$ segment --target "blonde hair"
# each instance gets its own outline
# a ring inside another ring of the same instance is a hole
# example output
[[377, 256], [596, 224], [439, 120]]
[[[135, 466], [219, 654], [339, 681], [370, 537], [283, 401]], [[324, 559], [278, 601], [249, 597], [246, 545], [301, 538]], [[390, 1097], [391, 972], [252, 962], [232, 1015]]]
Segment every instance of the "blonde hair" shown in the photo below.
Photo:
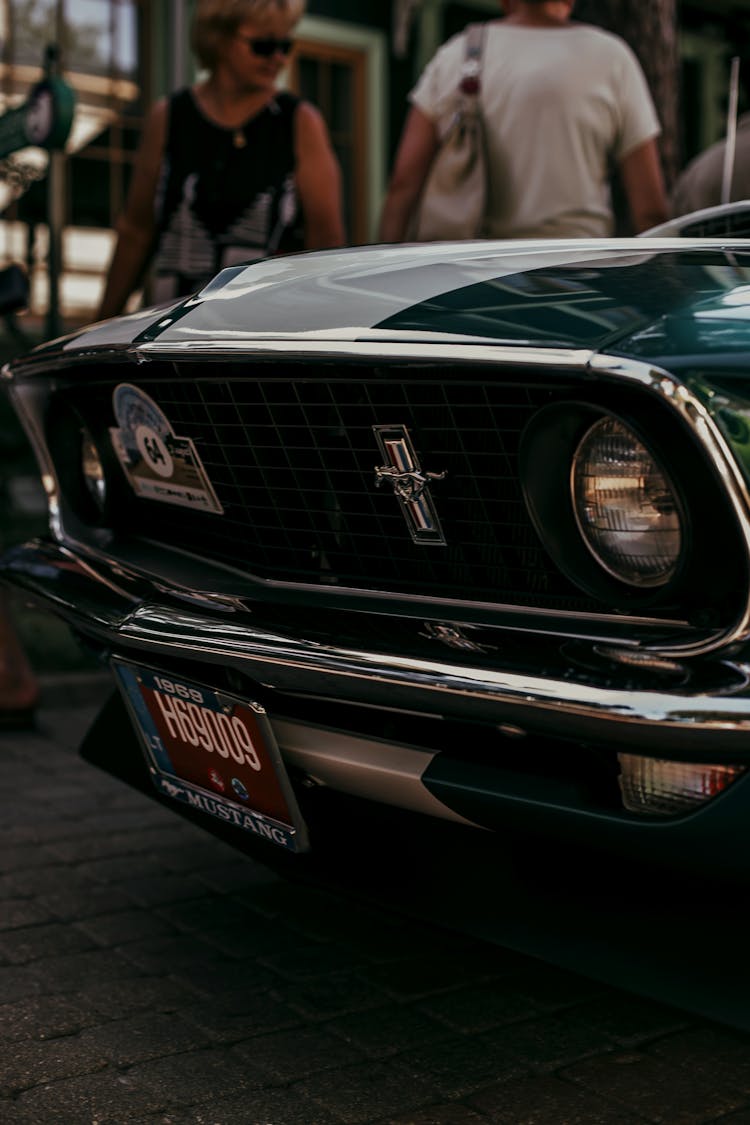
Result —
[[191, 30], [191, 48], [202, 67], [212, 70], [216, 63], [221, 45], [224, 40], [232, 37], [243, 22], [257, 20], [261, 22], [266, 15], [276, 13], [289, 17], [290, 26], [296, 23], [304, 12], [307, 0], [198, 0]]

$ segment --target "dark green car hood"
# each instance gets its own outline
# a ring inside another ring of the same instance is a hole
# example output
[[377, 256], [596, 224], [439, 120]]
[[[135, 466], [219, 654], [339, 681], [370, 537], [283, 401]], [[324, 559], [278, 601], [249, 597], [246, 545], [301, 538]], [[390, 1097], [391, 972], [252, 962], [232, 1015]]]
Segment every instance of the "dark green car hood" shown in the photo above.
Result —
[[750, 241], [726, 242], [703, 240], [641, 238], [603, 241], [496, 242], [363, 248], [290, 256], [227, 269], [197, 295], [171, 306], [105, 322], [47, 347], [69, 355], [94, 349], [147, 348], [204, 351], [256, 349], [269, 339], [299, 345], [329, 341], [460, 344], [584, 350], [634, 356], [651, 361], [747, 351], [750, 340]]

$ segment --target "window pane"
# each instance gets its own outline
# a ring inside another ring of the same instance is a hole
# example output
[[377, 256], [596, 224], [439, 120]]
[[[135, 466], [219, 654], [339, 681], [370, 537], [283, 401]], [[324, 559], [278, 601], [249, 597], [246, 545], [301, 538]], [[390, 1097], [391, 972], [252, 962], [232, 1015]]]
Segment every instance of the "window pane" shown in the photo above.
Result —
[[136, 21], [132, 0], [67, 0], [65, 7], [65, 19], [67, 27], [65, 61], [69, 68], [95, 74], [116, 74], [125, 76], [134, 74], [136, 66]]
[[56, 17], [57, 5], [56, 0], [14, 0], [9, 10], [12, 23], [12, 35], [10, 39], [12, 46], [12, 54], [9, 61], [31, 65], [42, 65], [45, 46], [56, 40]]

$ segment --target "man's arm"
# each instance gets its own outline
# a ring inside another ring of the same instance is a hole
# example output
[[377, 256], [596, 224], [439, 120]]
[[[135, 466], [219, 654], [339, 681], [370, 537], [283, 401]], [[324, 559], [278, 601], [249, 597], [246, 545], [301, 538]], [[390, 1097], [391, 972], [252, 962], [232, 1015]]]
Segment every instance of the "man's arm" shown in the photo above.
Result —
[[651, 139], [633, 149], [624, 156], [620, 163], [622, 181], [629, 208], [632, 225], [635, 232], [639, 233], [666, 221], [669, 216], [669, 208], [656, 141]]

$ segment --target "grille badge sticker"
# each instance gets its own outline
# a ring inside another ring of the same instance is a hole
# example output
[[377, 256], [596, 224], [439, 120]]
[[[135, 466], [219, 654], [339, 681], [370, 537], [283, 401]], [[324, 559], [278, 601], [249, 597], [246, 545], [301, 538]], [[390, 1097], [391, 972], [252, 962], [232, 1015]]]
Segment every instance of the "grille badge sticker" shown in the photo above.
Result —
[[129, 383], [117, 385], [113, 393], [113, 409], [118, 426], [110, 428], [111, 444], [136, 495], [160, 502], [221, 514], [223, 510], [192, 441], [188, 438], [177, 436], [162, 410], [145, 392]]
[[402, 425], [374, 426], [373, 430], [382, 454], [387, 464], [375, 467], [376, 487], [386, 481], [390, 483], [399, 502], [414, 542], [421, 544], [446, 545], [446, 541], [429, 488], [431, 481], [445, 479], [446, 473], [423, 472], [407, 428]]

